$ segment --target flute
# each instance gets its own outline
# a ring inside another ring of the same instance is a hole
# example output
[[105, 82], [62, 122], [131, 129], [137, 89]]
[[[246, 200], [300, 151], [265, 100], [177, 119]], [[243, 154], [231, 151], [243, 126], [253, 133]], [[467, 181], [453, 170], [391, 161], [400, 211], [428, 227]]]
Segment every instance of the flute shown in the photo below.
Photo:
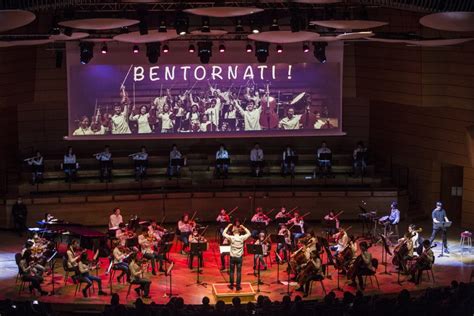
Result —
[[128, 157], [132, 157], [137, 156], [141, 154], [141, 152], [138, 152], [128, 155]]
[[27, 162], [35, 159], [36, 157], [37, 156], [32, 156], [34, 157], [30, 157], [23, 160], [26, 162]]

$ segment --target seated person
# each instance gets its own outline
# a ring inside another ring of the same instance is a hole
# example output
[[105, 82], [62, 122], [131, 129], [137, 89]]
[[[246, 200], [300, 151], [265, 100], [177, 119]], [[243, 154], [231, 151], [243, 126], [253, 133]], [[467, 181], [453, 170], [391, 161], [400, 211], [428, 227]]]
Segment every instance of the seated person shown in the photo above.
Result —
[[95, 269], [96, 267], [90, 265], [87, 253], [83, 252], [81, 255], [80, 260], [78, 265], [79, 273], [79, 281], [87, 284], [82, 290], [83, 296], [87, 298], [88, 296], [88, 289], [92, 286], [92, 282], [96, 282], [98, 285], [99, 291], [98, 289], [98, 294], [103, 296], [107, 295], [102, 289], [102, 281], [100, 277], [90, 274], [90, 271]]
[[330, 159], [325, 158], [323, 154], [332, 154], [331, 150], [327, 147], [327, 144], [324, 140], [321, 144], [321, 147], [317, 149], [317, 163], [319, 170], [320, 177], [321, 176], [329, 176], [331, 172], [331, 170], [332, 164]]
[[355, 273], [351, 277], [352, 282], [348, 286], [357, 287], [356, 277], [358, 280], [359, 286], [362, 291], [364, 289], [363, 276], [367, 275], [371, 275], [375, 274], [375, 268], [372, 263], [372, 255], [368, 251], [368, 246], [367, 242], [363, 241], [359, 245], [361, 252], [360, 257], [360, 261], [353, 263], [358, 265], [355, 270]]
[[421, 255], [417, 259], [415, 263], [411, 267], [409, 271], [411, 275], [410, 282], [414, 282], [415, 284], [419, 284], [423, 271], [431, 269], [435, 259], [433, 251], [431, 249], [431, 244], [429, 240], [423, 240], [423, 251]]
[[346, 231], [341, 226], [338, 230], [338, 233], [337, 233], [332, 236], [336, 243], [336, 245], [331, 247], [331, 250], [335, 250], [336, 251], [336, 255], [341, 251], [346, 248], [350, 240], [348, 235]]
[[355, 177], [364, 175], [367, 167], [367, 148], [362, 141], [361, 141], [357, 143], [357, 147], [354, 149], [353, 154], [353, 163], [354, 175]]
[[61, 168], [64, 172], [66, 177], [65, 180], [66, 182], [75, 181], [77, 177], [77, 169], [79, 169], [79, 164], [77, 163], [76, 156], [73, 152], [73, 150], [71, 146], [69, 146], [66, 154], [64, 155], [63, 162], [61, 165]]
[[412, 237], [410, 233], [406, 233], [402, 238], [398, 239], [398, 243], [394, 250], [394, 254], [392, 263], [396, 264], [399, 271], [403, 273], [407, 273], [407, 263], [409, 259], [413, 258], [414, 254], [414, 249], [413, 242], [411, 238]]
[[96, 154], [94, 155], [97, 160], [99, 161], [100, 173], [100, 182], [102, 182], [105, 180], [110, 183], [112, 179], [112, 155], [110, 151], [110, 147], [109, 146], [105, 146], [104, 151]]
[[286, 262], [288, 259], [288, 252], [291, 248], [292, 245], [291, 234], [286, 225], [287, 224], [281, 223], [279, 228], [278, 235], [283, 236], [284, 236], [285, 243], [278, 243], [277, 246], [276, 252], [278, 255], [276, 258], [277, 263], [281, 263], [278, 261], [280, 261], [278, 257], [282, 258], [282, 263]]
[[398, 210], [398, 206], [397, 202], [392, 202], [391, 205], [391, 210], [390, 215], [384, 216], [383, 216], [379, 219], [379, 223], [385, 226], [390, 225], [395, 225], [399, 223], [400, 219], [400, 211]]
[[30, 164], [32, 171], [32, 184], [44, 183], [43, 182], [43, 176], [44, 168], [43, 157], [40, 152], [41, 151], [37, 151], [34, 157], [29, 158], [25, 159], [25, 160], [29, 166]]
[[150, 298], [149, 293], [151, 284], [150, 280], [143, 277], [144, 271], [142, 263], [136, 259], [137, 254], [133, 252], [130, 256], [130, 262], [129, 267], [131, 278], [131, 284], [136, 284], [141, 285], [134, 289], [139, 296], [143, 290], [143, 298]]
[[[193, 269], [193, 265], [194, 257], [197, 256], [198, 258], [198, 269], [203, 267], [203, 252], [201, 251], [193, 251], [192, 246], [190, 251], [189, 258], [189, 269]], [[189, 235], [189, 243], [190, 245], [198, 243], [207, 243], [207, 240], [202, 236], [201, 236], [196, 228], [195, 227], [192, 231], [191, 235]]]
[[282, 155], [282, 172], [283, 176], [290, 174], [292, 178], [293, 176], [294, 178], [295, 166], [295, 160], [293, 160], [297, 157], [294, 151], [291, 147], [290, 145], [287, 145]]
[[145, 178], [148, 164], [148, 155], [147, 150], [145, 146], [142, 146], [140, 152], [129, 155], [132, 158], [134, 162], [135, 172], [135, 180], [138, 181]]
[[127, 277], [127, 282], [130, 282], [130, 275], [129, 264], [125, 261], [128, 257], [128, 256], [124, 251], [124, 247], [120, 245], [120, 241], [118, 240], [114, 240], [112, 244], [113, 249], [112, 253], [113, 261], [113, 266], [115, 270], [117, 270], [121, 271], [121, 273], [117, 278], [117, 282], [120, 282], [120, 279], [125, 276]]
[[303, 268], [306, 273], [302, 273], [302, 277], [298, 281], [300, 287], [295, 291], [300, 291], [304, 293], [303, 297], [307, 297], [309, 294], [309, 290], [311, 281], [320, 281], [324, 279], [324, 276], [322, 262], [319, 256], [319, 251], [316, 250], [311, 252], [310, 256], [310, 260], [307, 262]]
[[252, 175], [256, 177], [258, 177], [262, 175], [264, 160], [264, 154], [262, 149], [260, 148], [259, 143], [255, 143], [254, 148], [251, 150], [250, 155], [250, 159], [252, 171]]
[[219, 179], [222, 175], [225, 178], [227, 178], [229, 165], [225, 160], [230, 158], [229, 154], [225, 147], [225, 145], [221, 144], [219, 149], [216, 153], [216, 175]]
[[35, 267], [36, 265], [32, 263], [33, 259], [32, 257], [32, 253], [30, 249], [27, 249], [23, 254], [20, 261], [18, 266], [20, 275], [23, 281], [30, 282], [29, 288], [30, 294], [34, 289], [39, 292], [41, 296], [47, 295], [49, 293], [42, 289], [41, 284], [43, 282], [42, 271], [37, 270]]
[[265, 230], [266, 232], [266, 226], [267, 228], [271, 220], [263, 211], [262, 207], [257, 207], [255, 213], [251, 219], [251, 222], [253, 225], [252, 233], [251, 234], [254, 239], [257, 239], [260, 232], [260, 231]]
[[180, 173], [181, 165], [173, 163], [173, 161], [177, 161], [178, 160], [183, 159], [183, 155], [181, 153], [178, 149], [176, 144], [173, 144], [169, 156], [169, 161], [168, 174], [169, 178], [173, 177], [174, 176], [179, 177]]

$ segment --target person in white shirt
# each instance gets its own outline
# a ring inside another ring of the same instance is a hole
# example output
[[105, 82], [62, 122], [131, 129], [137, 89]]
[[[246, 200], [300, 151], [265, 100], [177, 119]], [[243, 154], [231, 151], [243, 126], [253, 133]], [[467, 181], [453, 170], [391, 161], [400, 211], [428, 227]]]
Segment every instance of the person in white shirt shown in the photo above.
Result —
[[[153, 241], [152, 243], [153, 238], [150, 236], [149, 231], [147, 227], [143, 227], [142, 229], [142, 233], [138, 236], [138, 242], [139, 244], [144, 258], [150, 260], [151, 262], [152, 271], [152, 275], [156, 275], [156, 270], [155, 272], [156, 266], [156, 259], [159, 259], [159, 255], [153, 250]], [[160, 269], [159, 267], [160, 272], [164, 272], [164, 270], [162, 266], [162, 260], [160, 260]]]
[[358, 175], [362, 176], [364, 175], [367, 168], [367, 149], [362, 141], [361, 141], [357, 143], [357, 147], [354, 149], [353, 154], [353, 159], [354, 177], [357, 177]]
[[154, 121], [152, 120], [156, 120], [156, 119], [153, 114], [155, 113], [156, 109], [152, 106], [149, 112], [146, 105], [144, 105], [140, 107], [140, 113], [134, 114], [132, 109], [132, 113], [130, 115], [129, 120], [137, 122], [138, 128], [138, 134], [145, 134], [152, 133], [152, 129], [150, 123]]
[[218, 151], [216, 153], [216, 157], [215, 155], [216, 161], [216, 175], [219, 179], [222, 175], [222, 177], [227, 178], [228, 175], [229, 163], [225, 160], [230, 158], [228, 151], [226, 149], [224, 144], [221, 144]]
[[68, 146], [67, 153], [64, 155], [63, 162], [61, 165], [61, 168], [64, 172], [66, 177], [65, 180], [67, 182], [76, 180], [77, 172], [78, 167], [79, 169], [79, 164], [77, 163], [76, 156], [73, 152], [72, 146]]
[[36, 151], [36, 152], [35, 156], [24, 160], [32, 167], [32, 184], [36, 184], [41, 183], [43, 182], [43, 178], [44, 166], [43, 161], [44, 161], [43, 157], [40, 152], [41, 151]]
[[200, 128], [200, 114], [198, 110], [199, 109], [197, 105], [195, 104], [194, 103], [191, 107], [191, 111], [186, 114], [186, 120], [188, 123], [189, 127], [189, 131], [197, 132]]
[[186, 212], [178, 222], [178, 229], [180, 233], [179, 239], [183, 242], [183, 246], [181, 251], [182, 255], [187, 253], [185, 252], [189, 245], [189, 237], [195, 227], [195, 222], [190, 220], [189, 216]]
[[184, 122], [186, 114], [186, 111], [184, 103], [181, 99], [179, 99], [173, 108], [175, 115], [174, 117], [175, 121], [174, 128], [176, 133], [182, 130], [183, 130]]
[[219, 122], [222, 105], [220, 98], [217, 96], [216, 98], [211, 100], [211, 102], [210, 107], [205, 111], [205, 115], [206, 113], [210, 119], [210, 121], [215, 128], [217, 129], [218, 125], [219, 127]]
[[291, 218], [291, 215], [287, 210], [285, 206], [282, 206], [279, 212], [275, 215], [275, 219], [280, 220], [286, 219], [285, 220], [284, 222], [290, 218]]
[[[233, 224], [229, 224], [224, 230], [223, 237], [229, 241], [230, 245], [230, 280], [229, 289], [233, 290], [234, 286], [234, 273], [236, 269], [236, 280], [235, 285], [237, 291], [241, 290], [241, 274], [243, 258], [242, 258], [244, 250], [245, 241], [251, 236], [251, 232], [247, 228], [240, 224], [240, 228], [234, 227], [232, 231], [232, 236], [228, 231]], [[245, 234], [241, 235], [240, 229], [242, 229], [244, 230]]]
[[224, 113], [224, 120], [227, 124], [229, 128], [229, 130], [236, 130], [237, 124], [237, 115], [236, 117], [237, 111], [235, 105], [237, 101], [237, 100], [232, 99], [228, 105], [227, 109]]
[[209, 132], [216, 131], [217, 129], [215, 125], [210, 121], [209, 122], [209, 118], [207, 114], [203, 114], [201, 118], [201, 124], [200, 122], [199, 132]]
[[145, 146], [142, 146], [139, 152], [129, 155], [133, 160], [134, 161], [135, 175], [135, 180], [138, 181], [145, 178], [148, 165], [148, 154]]
[[73, 132], [73, 136], [81, 136], [92, 135], [93, 133], [90, 126], [89, 122], [89, 118], [86, 116], [82, 116], [82, 117], [79, 123], [79, 127]]
[[331, 150], [327, 147], [327, 143], [324, 141], [321, 143], [321, 147], [317, 149], [317, 161], [319, 169], [320, 175], [323, 176], [329, 176], [331, 172], [331, 160], [326, 158], [321, 154], [332, 154]]
[[321, 119], [321, 114], [320, 112], [316, 112], [316, 119], [314, 125], [314, 129], [322, 129], [327, 123], [327, 121]]
[[118, 104], [114, 104], [114, 114], [110, 117], [111, 127], [111, 133], [114, 135], [127, 134], [131, 134], [131, 131], [128, 122], [129, 117], [128, 114], [129, 110], [129, 106], [128, 104], [124, 104], [123, 109], [122, 111], [122, 106]]
[[104, 182], [104, 179], [110, 182], [112, 178], [112, 155], [110, 151], [110, 147], [109, 146], [105, 146], [104, 151], [96, 154], [94, 155], [97, 161], [98, 160], [99, 161], [100, 173], [100, 182]]
[[163, 108], [163, 112], [159, 114], [158, 114], [157, 118], [161, 120], [161, 133], [172, 133], [174, 129], [174, 115], [172, 110], [168, 104], [164, 104]]
[[300, 129], [300, 120], [302, 115], [295, 115], [294, 112], [295, 112], [294, 108], [289, 108], [287, 112], [287, 116], [280, 120], [278, 124], [278, 129], [291, 130]]
[[262, 149], [260, 148], [259, 143], [255, 143], [254, 147], [251, 151], [250, 154], [250, 161], [252, 170], [252, 174], [257, 177], [261, 176], [263, 170], [264, 160], [264, 154]]
[[117, 277], [117, 282], [120, 282], [120, 279], [125, 276], [127, 277], [127, 282], [130, 282], [130, 272], [128, 263], [124, 260], [129, 256], [122, 250], [124, 250], [124, 246], [120, 245], [120, 243], [118, 240], [114, 240], [112, 244], [113, 251], [112, 252], [113, 262], [113, 266], [114, 270], [120, 270], [121, 274]]
[[243, 117], [244, 119], [244, 130], [247, 131], [261, 131], [260, 118], [262, 110], [261, 107], [256, 107], [254, 101], [250, 100], [247, 105], [246, 109], [244, 110], [239, 103], [240, 102], [236, 102], [235, 105], [238, 110]]
[[122, 218], [120, 207], [119, 209], [118, 207], [114, 209], [112, 214], [109, 217], [109, 229], [115, 229], [119, 228], [120, 223], [123, 223], [123, 216]]
[[292, 178], [294, 177], [295, 167], [295, 157], [297, 157], [294, 150], [292, 149], [290, 145], [287, 145], [282, 155], [282, 172], [283, 176], [290, 174]]
[[175, 176], [179, 177], [180, 173], [181, 165], [177, 164], [176, 164], [172, 161], [183, 159], [183, 155], [181, 153], [178, 149], [176, 144], [173, 144], [169, 156], [169, 160], [168, 175], [170, 178], [174, 176]]
[[304, 218], [300, 215], [298, 211], [294, 211], [293, 216], [286, 224], [286, 226], [290, 227], [291, 226], [296, 228], [293, 233], [293, 238], [295, 245], [298, 244], [298, 240], [305, 235], [305, 231], [304, 227], [305, 223], [304, 222]]

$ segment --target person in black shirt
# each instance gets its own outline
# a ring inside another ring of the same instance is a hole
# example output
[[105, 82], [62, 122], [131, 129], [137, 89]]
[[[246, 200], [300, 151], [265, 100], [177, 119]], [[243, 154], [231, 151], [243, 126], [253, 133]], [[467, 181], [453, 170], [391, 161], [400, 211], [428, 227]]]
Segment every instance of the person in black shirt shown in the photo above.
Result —
[[22, 198], [18, 197], [16, 202], [12, 207], [12, 214], [14, 225], [15, 230], [17, 231], [20, 237], [22, 236], [23, 232], [27, 229], [26, 225], [27, 213], [27, 208], [25, 204], [23, 204]]
[[434, 226], [440, 223], [445, 223], [450, 221], [447, 217], [446, 212], [442, 206], [442, 202], [437, 202], [436, 204], [436, 208], [432, 211], [433, 229], [432, 234], [430, 238], [430, 244], [432, 244], [437, 234], [441, 231], [444, 250], [445, 253], [449, 253], [448, 247], [447, 244], [447, 239], [446, 228], [438, 227]]

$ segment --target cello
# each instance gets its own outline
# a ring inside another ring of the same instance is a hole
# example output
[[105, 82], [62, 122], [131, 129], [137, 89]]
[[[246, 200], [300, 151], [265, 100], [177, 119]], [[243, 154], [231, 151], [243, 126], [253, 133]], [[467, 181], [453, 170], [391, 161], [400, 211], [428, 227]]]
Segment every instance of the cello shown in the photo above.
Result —
[[275, 98], [271, 97], [269, 91], [269, 84], [267, 84], [265, 96], [261, 100], [262, 112], [261, 112], [259, 121], [262, 128], [265, 129], [274, 129], [277, 127], [279, 120], [278, 115], [276, 112], [277, 103]]

